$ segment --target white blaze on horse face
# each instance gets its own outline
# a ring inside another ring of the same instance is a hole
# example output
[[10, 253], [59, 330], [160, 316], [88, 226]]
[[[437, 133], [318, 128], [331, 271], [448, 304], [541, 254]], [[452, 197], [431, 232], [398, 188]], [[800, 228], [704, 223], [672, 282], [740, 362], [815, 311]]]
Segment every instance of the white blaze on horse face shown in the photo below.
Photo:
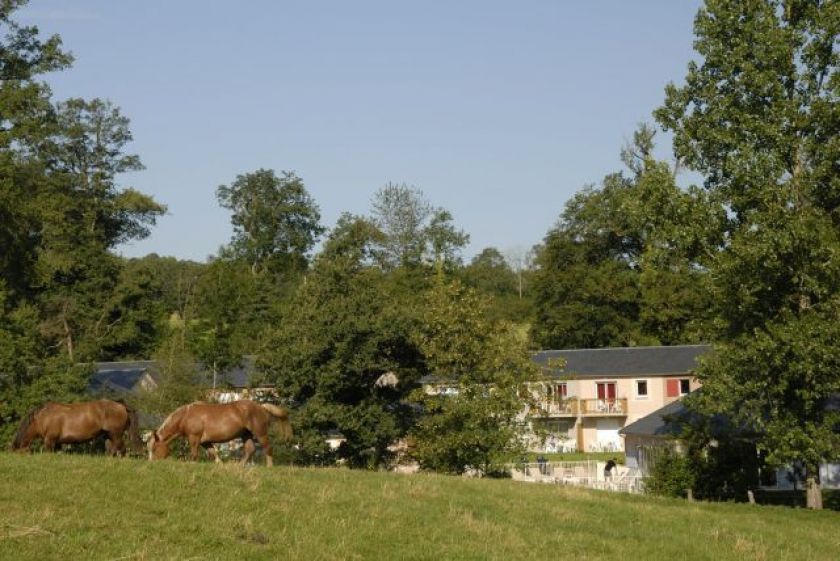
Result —
[[156, 438], [156, 432], [153, 431], [148, 438], [147, 443], [148, 459], [151, 460], [153, 459], [153, 454], [154, 446]]

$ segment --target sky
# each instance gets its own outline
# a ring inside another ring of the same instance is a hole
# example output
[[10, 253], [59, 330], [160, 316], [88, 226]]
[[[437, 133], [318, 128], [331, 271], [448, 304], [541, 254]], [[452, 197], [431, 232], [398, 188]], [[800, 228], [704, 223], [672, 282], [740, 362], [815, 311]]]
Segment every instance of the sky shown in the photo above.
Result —
[[[147, 169], [119, 177], [121, 185], [150, 194], [169, 208], [147, 239], [119, 247], [119, 253], [131, 257], [154, 253], [202, 261], [231, 239], [230, 214], [216, 203], [215, 188], [257, 168], [296, 171], [319, 206], [324, 226], [331, 228], [342, 213], [368, 214], [374, 193], [389, 181], [416, 186], [435, 205], [451, 211], [456, 225], [472, 237], [463, 255], [468, 259], [490, 245], [506, 252], [521, 252], [540, 242], [575, 192], [622, 168], [618, 153], [640, 122], [652, 122], [651, 112], [662, 103], [667, 82], [682, 82], [692, 52], [692, 23], [700, 0], [497, 1], [258, 1], [238, 2], [203, 0], [116, 2], [109, 0], [34, 0], [17, 15], [22, 24], [37, 25], [43, 34], [58, 33], [75, 57], [73, 68], [46, 76], [56, 99], [107, 97], [130, 118], [134, 139], [127, 150], [140, 156]], [[660, 134], [659, 156], [670, 158], [669, 138]]]

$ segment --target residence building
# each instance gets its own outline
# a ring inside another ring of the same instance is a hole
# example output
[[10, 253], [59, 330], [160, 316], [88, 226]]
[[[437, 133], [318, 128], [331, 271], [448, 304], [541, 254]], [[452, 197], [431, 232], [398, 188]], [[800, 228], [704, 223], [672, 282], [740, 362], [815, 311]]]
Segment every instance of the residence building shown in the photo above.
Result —
[[[683, 446], [678, 437], [682, 431], [682, 424], [689, 422], [693, 415], [682, 401], [675, 401], [629, 424], [620, 430], [620, 434], [624, 439], [624, 449], [627, 467], [635, 470], [642, 475], [648, 475], [656, 457], [656, 451], [666, 446], [679, 450]], [[791, 490], [804, 488], [804, 473], [795, 466], [788, 465], [770, 469], [762, 473], [759, 479], [761, 488], [767, 490]], [[840, 489], [840, 463], [825, 462], [820, 467], [820, 482], [824, 489]], [[725, 418], [719, 414], [713, 420], [713, 428], [719, 432], [733, 430]], [[829, 403], [828, 407], [840, 407], [840, 395]]]
[[542, 378], [530, 384], [535, 404], [525, 412], [535, 435], [528, 444], [531, 449], [539, 452], [580, 451], [621, 451], [623, 447], [619, 430], [675, 401], [701, 386], [694, 375], [698, 357], [710, 350], [709, 345], [679, 345], [673, 346], [609, 348], [541, 351], [534, 354], [533, 360], [541, 366]]

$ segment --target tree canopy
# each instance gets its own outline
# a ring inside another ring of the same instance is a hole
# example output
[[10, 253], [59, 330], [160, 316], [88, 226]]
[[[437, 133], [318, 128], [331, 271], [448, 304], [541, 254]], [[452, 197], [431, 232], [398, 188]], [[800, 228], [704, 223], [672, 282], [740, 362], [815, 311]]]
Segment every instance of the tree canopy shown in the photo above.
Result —
[[808, 475], [808, 505], [821, 507], [817, 470], [821, 461], [840, 456], [835, 430], [837, 419], [828, 402], [840, 392], [837, 346], [829, 342], [836, 329], [840, 299], [838, 207], [840, 199], [840, 83], [838, 42], [840, 31], [840, 6], [837, 2], [781, 0], [742, 3], [708, 0], [695, 19], [695, 48], [701, 60], [690, 63], [684, 84], [667, 86], [665, 104], [655, 112], [659, 123], [674, 134], [674, 149], [681, 162], [704, 175], [706, 190], [728, 210], [722, 229], [725, 242], [708, 263], [717, 319], [715, 356], [700, 370], [706, 404], [759, 429], [759, 448], [778, 463], [802, 461]]

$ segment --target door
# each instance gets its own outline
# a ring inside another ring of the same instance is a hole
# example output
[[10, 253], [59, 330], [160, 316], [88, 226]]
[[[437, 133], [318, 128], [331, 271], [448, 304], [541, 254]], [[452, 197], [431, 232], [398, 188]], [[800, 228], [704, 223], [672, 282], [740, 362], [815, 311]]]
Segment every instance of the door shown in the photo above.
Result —
[[618, 432], [620, 428], [620, 423], [618, 419], [610, 418], [599, 418], [596, 422], [597, 437], [598, 449], [604, 451], [620, 451], [620, 438]]
[[597, 385], [597, 396], [599, 400], [614, 401], [616, 397], [616, 384], [613, 382], [598, 382]]

